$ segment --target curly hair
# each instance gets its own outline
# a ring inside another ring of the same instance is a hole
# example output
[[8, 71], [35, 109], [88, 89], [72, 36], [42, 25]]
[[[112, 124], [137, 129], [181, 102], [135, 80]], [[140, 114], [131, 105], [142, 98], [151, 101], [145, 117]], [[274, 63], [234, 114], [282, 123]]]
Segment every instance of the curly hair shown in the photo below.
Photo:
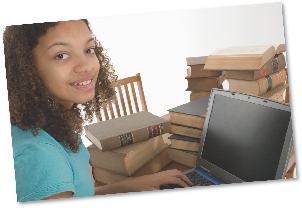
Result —
[[[94, 117], [95, 112], [100, 110], [102, 102], [111, 100], [115, 92], [111, 85], [111, 83], [117, 80], [117, 76], [108, 56], [106, 55], [107, 51], [102, 46], [94, 36], [95, 46], [95, 52], [100, 64], [100, 68], [95, 87], [95, 97], [89, 102], [82, 104], [75, 103], [71, 109], [68, 109], [62, 105], [57, 103], [53, 106], [49, 101], [49, 94], [34, 64], [34, 59], [33, 50], [37, 45], [40, 37], [46, 34], [49, 28], [57, 26], [58, 22], [46, 22], [44, 23], [39, 23], [19, 25], [7, 26], [4, 31], [3, 36], [7, 85], [9, 105], [10, 117], [11, 124], [15, 125], [24, 130], [31, 130], [33, 135], [37, 135], [39, 130], [42, 129], [52, 136], [65, 147], [74, 152], [79, 151], [79, 134], [83, 133], [83, 126], [85, 122], [92, 122]], [[83, 19], [87, 26], [93, 36], [88, 20]]]

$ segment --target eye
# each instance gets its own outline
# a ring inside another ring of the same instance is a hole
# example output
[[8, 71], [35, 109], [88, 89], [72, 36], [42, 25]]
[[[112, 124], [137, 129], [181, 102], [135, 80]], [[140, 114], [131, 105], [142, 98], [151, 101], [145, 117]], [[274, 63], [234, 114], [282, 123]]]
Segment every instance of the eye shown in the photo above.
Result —
[[59, 55], [55, 56], [55, 59], [59, 59], [64, 60], [70, 57], [69, 56], [69, 55], [65, 53], [61, 53], [63, 54], [57, 54]]
[[95, 53], [95, 48], [88, 48], [90, 49], [86, 50], [86, 53], [93, 54]]

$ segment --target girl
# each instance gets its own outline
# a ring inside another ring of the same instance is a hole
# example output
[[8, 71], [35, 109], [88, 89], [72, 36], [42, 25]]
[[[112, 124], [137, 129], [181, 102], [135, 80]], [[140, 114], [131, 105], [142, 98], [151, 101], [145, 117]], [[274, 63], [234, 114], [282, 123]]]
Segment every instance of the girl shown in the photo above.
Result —
[[83, 124], [92, 121], [94, 113], [100, 109], [102, 99], [110, 101], [115, 92], [110, 86], [111, 82], [115, 81], [117, 77], [104, 49], [93, 35], [87, 20], [74, 20], [50, 23], [40, 23], [6, 27], [4, 34], [4, 42], [5, 62], [7, 73], [7, 82], [11, 127], [17, 196], [18, 201], [31, 201], [35, 200], [87, 196], [128, 192], [135, 192], [159, 189], [162, 184], [177, 184], [184, 187], [193, 185], [184, 174], [176, 170], [171, 170], [145, 176], [129, 178], [113, 184], [95, 187], [89, 171], [89, 153], [81, 141], [80, 136], [83, 132]]

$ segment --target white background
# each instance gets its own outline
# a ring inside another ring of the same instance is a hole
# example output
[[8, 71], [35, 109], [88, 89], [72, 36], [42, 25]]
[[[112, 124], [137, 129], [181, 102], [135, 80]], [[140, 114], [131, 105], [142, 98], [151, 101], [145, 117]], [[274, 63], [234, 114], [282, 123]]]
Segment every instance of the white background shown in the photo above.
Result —
[[[91, 21], [93, 31], [108, 52], [120, 78], [133, 75], [137, 72], [141, 73], [149, 111], [159, 115], [165, 114], [167, 109], [189, 101], [189, 93], [185, 91], [187, 83], [184, 78], [186, 74], [186, 57], [193, 56], [207, 55], [217, 48], [236, 45], [273, 44], [286, 41], [287, 49], [287, 65], [290, 71], [289, 77], [290, 85], [292, 114], [297, 156], [299, 161], [300, 144], [299, 140], [300, 130], [297, 125], [302, 122], [299, 117], [301, 113], [298, 107], [301, 71], [299, 62], [300, 58], [301, 34], [299, 28], [301, 17], [298, 5], [290, 1], [283, 1], [283, 18], [278, 4], [251, 5], [254, 4], [271, 3], [275, 1], [245, 1], [244, 7], [242, 1], [213, 1], [209, 2], [188, 0], [184, 1], [167, 1], [163, 0], [143, 1], [59, 1], [55, 0], [44, 3], [37, 1], [12, 1], [0, 4], [0, 22], [1, 29], [6, 25], [85, 18]], [[78, 199], [59, 200], [47, 202], [28, 203], [24, 206], [62, 207], [75, 205], [84, 206], [121, 206], [126, 207], [159, 206], [184, 206], [203, 201], [204, 205], [210, 205], [215, 201], [215, 207], [228, 205], [236, 207], [273, 206], [287, 206], [299, 204], [300, 188], [300, 180], [295, 180], [264, 182], [235, 185], [228, 185], [221, 187], [200, 188], [147, 193], [125, 194]], [[5, 75], [4, 56], [1, 54], [1, 87], [2, 103], [1, 101], [2, 136], [1, 165], [1, 207], [16, 207], [21, 206], [16, 200], [9, 117]], [[0, 50], [3, 55], [3, 44], [0, 44]], [[299, 177], [299, 163], [297, 173]]]

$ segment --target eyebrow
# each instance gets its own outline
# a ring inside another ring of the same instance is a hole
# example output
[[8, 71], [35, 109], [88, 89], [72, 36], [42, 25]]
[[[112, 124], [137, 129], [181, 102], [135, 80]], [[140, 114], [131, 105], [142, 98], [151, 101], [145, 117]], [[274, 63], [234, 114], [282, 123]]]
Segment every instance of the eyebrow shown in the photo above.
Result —
[[[64, 42], [55, 42], [49, 46], [47, 50], [48, 50], [52, 47], [58, 45], [60, 45], [69, 47], [73, 46], [71, 44]], [[86, 44], [92, 41], [94, 41], [94, 38], [93, 37], [89, 38], [86, 42]]]

